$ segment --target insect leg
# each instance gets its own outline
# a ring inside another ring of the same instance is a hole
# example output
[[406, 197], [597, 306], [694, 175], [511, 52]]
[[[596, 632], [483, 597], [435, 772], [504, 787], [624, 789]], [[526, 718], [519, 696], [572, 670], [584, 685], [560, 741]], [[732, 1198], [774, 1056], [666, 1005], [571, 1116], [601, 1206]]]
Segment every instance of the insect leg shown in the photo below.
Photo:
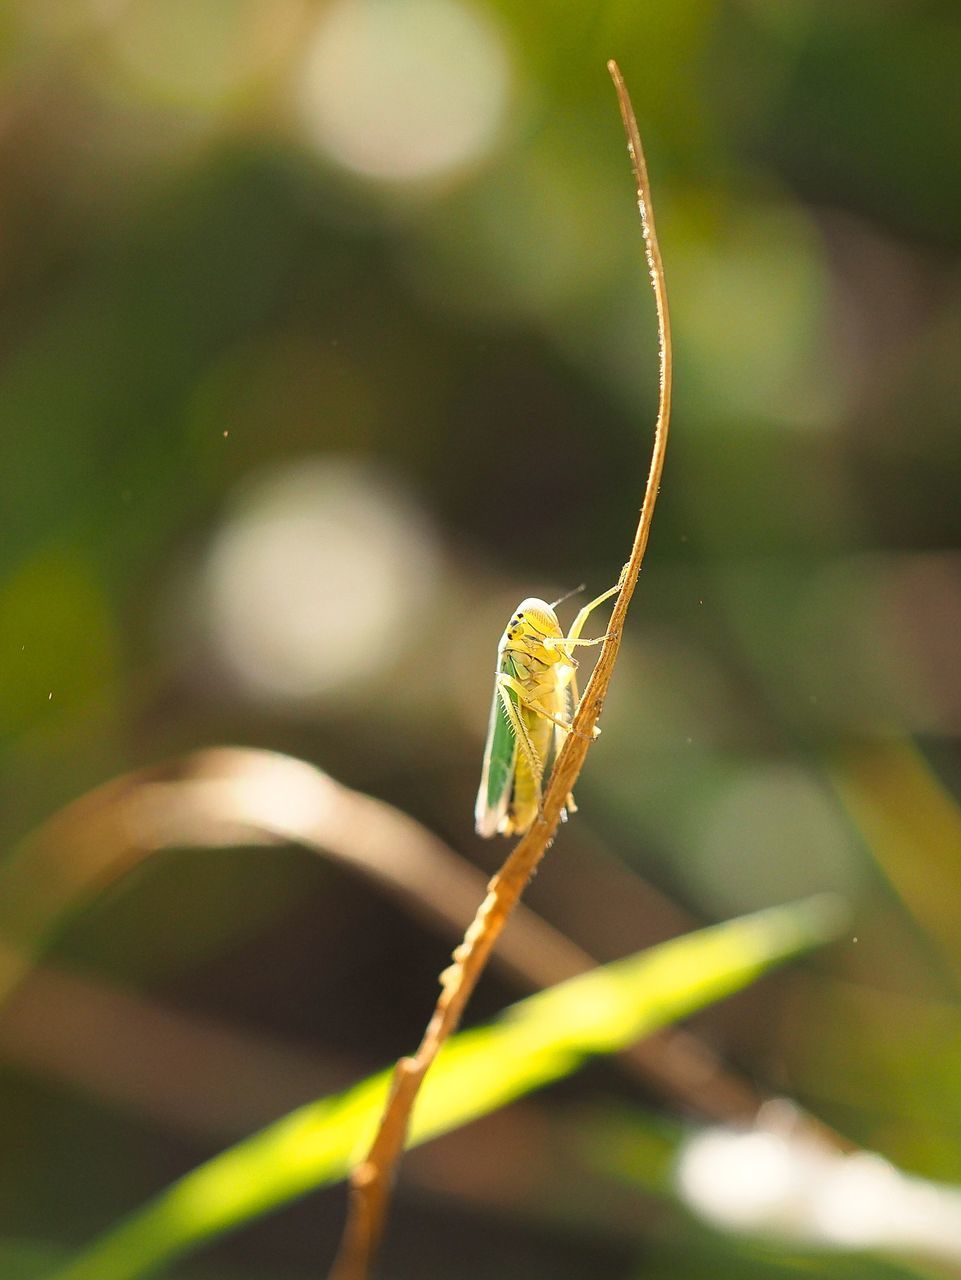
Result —
[[532, 697], [524, 685], [504, 672], [498, 674], [497, 681], [500, 688], [509, 687], [519, 698], [523, 706], [553, 723], [565, 732], [571, 732], [571, 726], [570, 722], [552, 714], [537, 699]]
[[620, 580], [615, 585], [588, 603], [580, 610], [566, 639], [566, 643], [571, 644], [597, 643], [600, 641], [580, 641], [579, 637], [589, 615], [600, 605], [620, 590], [621, 584]]
[[[518, 748], [524, 756], [533, 776], [537, 781], [539, 787], [543, 777], [543, 764], [527, 728], [513, 700], [508, 693], [508, 688], [523, 698], [523, 687], [505, 672], [498, 672], [496, 678], [496, 688], [506, 715], [514, 732]], [[523, 705], [527, 705], [526, 696]]]
[[[568, 701], [568, 712], [569, 718], [566, 722], [560, 723], [560, 727], [572, 732], [571, 725], [579, 704], [580, 698], [575, 671], [571, 670], [566, 689], [566, 693]], [[599, 738], [601, 731], [599, 726], [595, 725], [592, 730], [591, 739]], [[583, 737], [588, 735], [577, 735]]]

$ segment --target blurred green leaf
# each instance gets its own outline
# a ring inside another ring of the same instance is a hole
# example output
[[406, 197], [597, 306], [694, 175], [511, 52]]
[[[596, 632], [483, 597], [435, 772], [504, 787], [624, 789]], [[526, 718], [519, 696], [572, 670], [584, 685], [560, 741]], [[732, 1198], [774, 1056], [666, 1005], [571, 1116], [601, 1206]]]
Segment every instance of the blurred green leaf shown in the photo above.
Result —
[[[36, 1280], [49, 1273], [50, 1268], [63, 1261], [64, 1251], [62, 1247], [30, 1240], [9, 1239], [0, 1241], [0, 1273], [4, 1280]], [[275, 1276], [261, 1268], [245, 1268], [241, 1271], [234, 1265], [228, 1269], [200, 1264], [184, 1269], [180, 1274], [181, 1280], [269, 1280], [277, 1280]]]
[[75, 547], [68, 544], [44, 548], [21, 562], [16, 572], [0, 582], [0, 649], [10, 657], [0, 670], [0, 738], [5, 744], [14, 734], [63, 716], [94, 697], [106, 698], [116, 663], [116, 640], [112, 616], [95, 568]]
[[[571, 1073], [588, 1055], [612, 1052], [749, 984], [770, 966], [828, 939], [840, 923], [838, 899], [820, 897], [748, 916], [680, 938], [593, 971], [521, 1002], [488, 1026], [460, 1034], [447, 1044], [426, 1082], [413, 1119], [410, 1142], [418, 1144], [496, 1109], [521, 1095]], [[311, 1190], [343, 1178], [367, 1144], [383, 1108], [391, 1073], [386, 1070], [339, 1095], [303, 1107], [191, 1172], [95, 1242], [72, 1263], [55, 1272], [55, 1280], [130, 1280], [188, 1251], [194, 1245], [231, 1230]]]

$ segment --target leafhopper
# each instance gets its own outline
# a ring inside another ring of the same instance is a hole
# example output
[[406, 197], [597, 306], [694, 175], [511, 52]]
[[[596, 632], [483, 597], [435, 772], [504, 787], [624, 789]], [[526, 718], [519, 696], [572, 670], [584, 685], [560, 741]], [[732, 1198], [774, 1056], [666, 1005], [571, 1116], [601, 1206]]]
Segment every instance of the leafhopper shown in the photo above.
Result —
[[475, 828], [481, 837], [521, 835], [530, 828], [540, 810], [542, 792], [564, 735], [569, 732], [578, 701], [575, 647], [601, 644], [606, 637], [580, 639], [583, 628], [591, 612], [618, 591], [620, 582], [581, 608], [569, 633], [562, 631], [553, 605], [536, 598], [525, 599], [512, 616], [499, 642], [495, 684], [481, 780], [475, 807]]

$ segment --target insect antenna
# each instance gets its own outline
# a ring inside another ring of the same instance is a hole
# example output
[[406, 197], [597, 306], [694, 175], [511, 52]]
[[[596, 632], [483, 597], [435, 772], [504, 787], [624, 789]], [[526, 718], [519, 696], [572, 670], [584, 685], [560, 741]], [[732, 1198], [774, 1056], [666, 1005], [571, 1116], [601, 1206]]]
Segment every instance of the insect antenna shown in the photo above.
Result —
[[560, 604], [582, 592], [586, 589], [586, 584], [582, 583], [577, 587], [569, 591], [557, 599], [551, 602], [550, 606], [553, 610]]

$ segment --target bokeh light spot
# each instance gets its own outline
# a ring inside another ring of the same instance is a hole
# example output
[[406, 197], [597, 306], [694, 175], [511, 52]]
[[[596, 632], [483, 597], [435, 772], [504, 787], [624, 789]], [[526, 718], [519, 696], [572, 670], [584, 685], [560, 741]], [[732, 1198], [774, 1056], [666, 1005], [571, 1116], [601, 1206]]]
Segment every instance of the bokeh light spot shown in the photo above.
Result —
[[415, 625], [432, 598], [438, 569], [433, 535], [423, 516], [403, 493], [352, 461], [310, 458], [261, 478], [245, 495], [216, 538], [205, 567], [205, 603], [215, 650], [245, 693], [268, 702], [308, 700], [351, 690], [386, 670], [413, 637]]
[[370, 177], [398, 181], [430, 178], [473, 161], [489, 149], [504, 115], [509, 83], [508, 61], [502, 37], [485, 16], [453, 0], [342, 0], [326, 8], [308, 51], [300, 92], [300, 107], [307, 129], [321, 149], [347, 168]]
[[140, 91], [188, 109], [203, 111], [218, 109], [247, 90], [278, 63], [293, 40], [300, 20], [300, 0], [209, 0], [200, 6], [187, 0], [166, 0], [161, 4], [138, 0], [124, 5], [103, 24], [116, 64]]

